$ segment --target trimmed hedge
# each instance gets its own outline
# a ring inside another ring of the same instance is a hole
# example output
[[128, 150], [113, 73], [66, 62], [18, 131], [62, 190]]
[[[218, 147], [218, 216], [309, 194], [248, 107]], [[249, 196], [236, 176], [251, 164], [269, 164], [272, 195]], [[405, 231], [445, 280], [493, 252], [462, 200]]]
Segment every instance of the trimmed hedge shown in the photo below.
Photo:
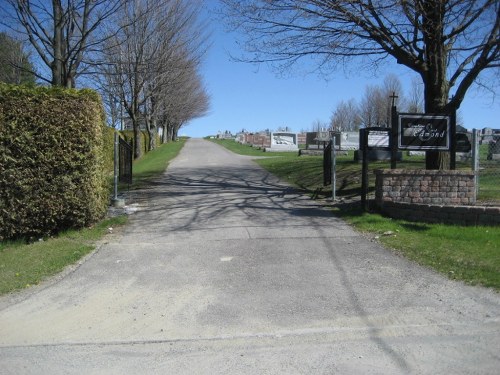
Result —
[[30, 88], [0, 84], [0, 240], [19, 238], [31, 239], [54, 234], [62, 230], [92, 225], [105, 215], [109, 201], [109, 189], [105, 166], [104, 145], [105, 117], [100, 97], [96, 92], [89, 90], [75, 90], [42, 87]]
[[[142, 131], [140, 133], [140, 147], [141, 149], [140, 154], [141, 156], [147, 153], [147, 144], [148, 140], [147, 133], [148, 132]], [[125, 141], [133, 146], [135, 142], [134, 139], [134, 134], [132, 130], [123, 130], [125, 131], [120, 131], [120, 134]]]
[[115, 129], [105, 125], [103, 133], [103, 137], [104, 169], [107, 176], [113, 176], [114, 170], [114, 135], [117, 131]]

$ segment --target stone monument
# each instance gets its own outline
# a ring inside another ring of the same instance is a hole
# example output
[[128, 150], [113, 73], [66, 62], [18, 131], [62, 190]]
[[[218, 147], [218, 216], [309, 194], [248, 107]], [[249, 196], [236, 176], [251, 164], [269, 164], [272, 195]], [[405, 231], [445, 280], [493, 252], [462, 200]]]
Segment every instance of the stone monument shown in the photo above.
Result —
[[298, 137], [296, 133], [282, 132], [275, 132], [271, 134], [271, 143], [270, 147], [265, 148], [265, 152], [285, 152], [290, 151], [288, 152], [298, 151]]

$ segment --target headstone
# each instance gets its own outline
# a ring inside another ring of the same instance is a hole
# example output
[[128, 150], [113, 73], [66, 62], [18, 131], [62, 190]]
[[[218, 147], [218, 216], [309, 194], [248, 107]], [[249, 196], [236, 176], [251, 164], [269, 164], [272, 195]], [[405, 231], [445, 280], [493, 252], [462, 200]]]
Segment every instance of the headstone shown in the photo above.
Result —
[[236, 136], [236, 141], [241, 144], [244, 144], [245, 142], [245, 133], [238, 133]]
[[316, 132], [306, 132], [306, 149], [317, 150], [323, 150], [328, 144], [334, 135], [336, 138], [336, 146], [340, 146], [340, 133], [335, 131], [320, 131]]
[[275, 132], [271, 134], [271, 146], [265, 149], [266, 152], [271, 152], [294, 151], [298, 151], [298, 138], [296, 133], [282, 132]]
[[491, 141], [488, 145], [488, 152], [487, 159], [490, 160], [500, 160], [500, 138], [496, 138]]
[[330, 132], [328, 131], [318, 131], [317, 133], [316, 140], [320, 142], [329, 142], [331, 138]]
[[316, 140], [317, 134], [316, 132], [307, 132], [306, 135], [306, 149], [312, 148], [310, 149], [316, 149], [318, 148], [318, 144]]
[[343, 150], [358, 150], [359, 148], [359, 131], [357, 132], [341, 132], [340, 139], [340, 149]]
[[267, 147], [270, 147], [271, 143], [270, 139], [270, 135], [266, 133], [259, 133], [254, 136], [253, 143], [253, 147], [255, 147], [263, 149]]

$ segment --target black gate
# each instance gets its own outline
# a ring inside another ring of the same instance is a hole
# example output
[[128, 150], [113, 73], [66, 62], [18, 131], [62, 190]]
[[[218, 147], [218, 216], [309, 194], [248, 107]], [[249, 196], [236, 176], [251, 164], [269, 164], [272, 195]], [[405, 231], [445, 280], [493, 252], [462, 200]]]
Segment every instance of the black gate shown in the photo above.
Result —
[[330, 185], [332, 182], [332, 149], [332, 142], [331, 140], [325, 148], [324, 147], [323, 156], [323, 168], [324, 186]]
[[132, 146], [120, 137], [119, 140], [119, 181], [123, 183], [132, 184], [132, 158], [133, 160]]

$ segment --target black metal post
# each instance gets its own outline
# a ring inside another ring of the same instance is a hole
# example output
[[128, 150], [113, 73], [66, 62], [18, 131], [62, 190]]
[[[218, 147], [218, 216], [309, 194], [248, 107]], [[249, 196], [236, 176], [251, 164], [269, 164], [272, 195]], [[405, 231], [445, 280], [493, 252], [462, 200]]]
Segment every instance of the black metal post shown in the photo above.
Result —
[[456, 144], [457, 139], [456, 134], [456, 109], [453, 109], [450, 115], [450, 169], [455, 171], [456, 167], [456, 150], [457, 142]]
[[368, 137], [367, 138], [368, 132], [366, 128], [360, 130], [360, 135], [362, 147], [362, 170], [361, 203], [363, 211], [368, 211], [368, 204], [367, 200], [368, 188], [368, 149], [367, 145]]
[[398, 117], [397, 108], [394, 104], [391, 108], [391, 135], [390, 139], [391, 157], [391, 169], [397, 169], [397, 163], [398, 141]]

